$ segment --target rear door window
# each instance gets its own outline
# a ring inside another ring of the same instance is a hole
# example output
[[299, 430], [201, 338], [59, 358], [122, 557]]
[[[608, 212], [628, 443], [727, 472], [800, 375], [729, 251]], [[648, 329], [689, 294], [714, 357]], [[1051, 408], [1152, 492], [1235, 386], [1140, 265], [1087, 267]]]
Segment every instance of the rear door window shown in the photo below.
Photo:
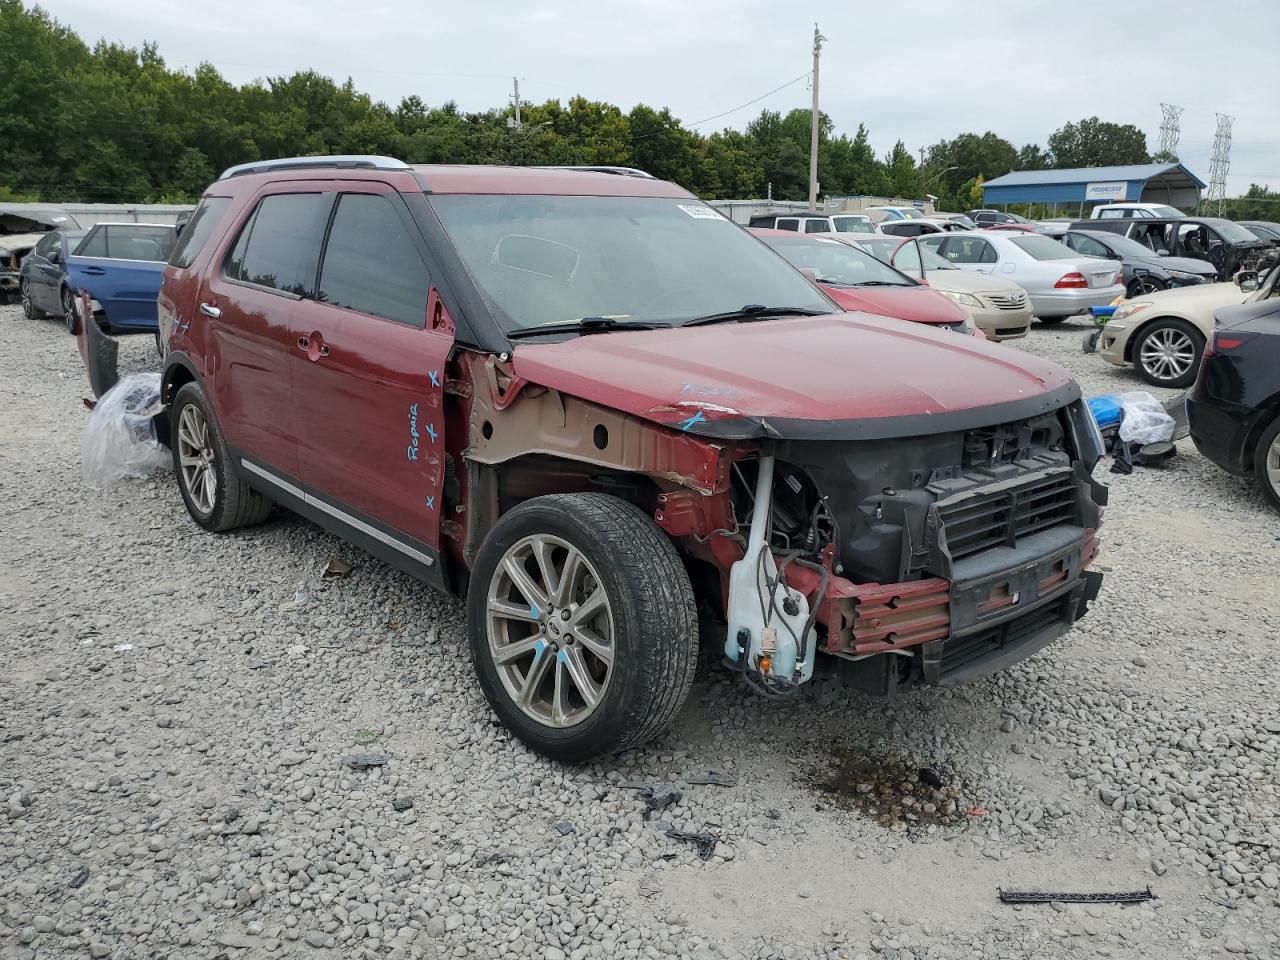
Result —
[[391, 198], [378, 194], [344, 194], [339, 199], [333, 218], [321, 268], [318, 297], [323, 302], [394, 321], [420, 327], [424, 326], [429, 282], [426, 269], [410, 235], [406, 222], [399, 214]]
[[170, 254], [174, 243], [175, 231], [171, 229], [140, 225], [115, 224], [106, 226], [103, 230], [106, 236], [106, 256], [111, 258], [138, 261], [165, 261]]
[[323, 199], [320, 193], [290, 193], [264, 196], [242, 230], [226, 261], [225, 274], [230, 279], [303, 297], [311, 291], [318, 254]]
[[201, 202], [178, 238], [170, 255], [169, 264], [184, 269], [191, 265], [200, 253], [230, 205], [230, 197], [206, 197]]
[[809, 219], [805, 221], [805, 233], [813, 234], [818, 233], [828, 233], [832, 231], [828, 221], [821, 219]]
[[795, 232], [799, 230], [799, 222], [798, 218], [779, 218], [776, 222], [776, 229], [791, 231]]

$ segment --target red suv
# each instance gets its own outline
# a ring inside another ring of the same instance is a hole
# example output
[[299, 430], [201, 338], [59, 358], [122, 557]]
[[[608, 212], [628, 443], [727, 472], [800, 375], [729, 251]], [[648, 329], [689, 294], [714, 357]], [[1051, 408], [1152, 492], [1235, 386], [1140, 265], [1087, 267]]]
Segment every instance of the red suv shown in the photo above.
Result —
[[193, 520], [220, 532], [263, 520], [279, 502], [435, 587], [466, 596], [471, 650], [480, 685], [499, 717], [527, 744], [551, 757], [582, 760], [645, 742], [673, 720], [689, 692], [702, 639], [763, 696], [788, 696], [812, 677], [818, 656], [861, 688], [885, 692], [916, 683], [955, 683], [1023, 658], [1066, 630], [1096, 594], [1101, 575], [1090, 571], [1105, 490], [1089, 476], [1103, 446], [1077, 387], [1058, 366], [973, 339], [898, 321], [847, 314], [777, 253], [679, 187], [633, 170], [412, 166], [383, 157], [285, 159], [229, 169], [206, 193], [167, 265], [159, 301], [166, 356], [162, 388], [178, 486]]

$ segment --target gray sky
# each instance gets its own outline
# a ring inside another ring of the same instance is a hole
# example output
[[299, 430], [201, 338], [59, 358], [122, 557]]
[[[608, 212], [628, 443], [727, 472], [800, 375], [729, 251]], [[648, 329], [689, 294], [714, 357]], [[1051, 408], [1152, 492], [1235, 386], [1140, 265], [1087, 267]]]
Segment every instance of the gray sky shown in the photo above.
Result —
[[[392, 105], [414, 92], [431, 105], [453, 99], [470, 111], [507, 103], [513, 74], [520, 76], [522, 99], [537, 102], [580, 94], [629, 108], [637, 102], [668, 107], [687, 124], [727, 111], [809, 70], [813, 19], [827, 38], [822, 61], [822, 106], [842, 133], [865, 123], [881, 155], [900, 137], [912, 151], [962, 132], [992, 130], [1017, 145], [1044, 142], [1061, 124], [1092, 115], [1145, 130], [1150, 150], [1158, 149], [1161, 101], [1182, 105], [1180, 153], [1184, 163], [1207, 183], [1216, 111], [1236, 116], [1228, 193], [1242, 193], [1252, 181], [1280, 187], [1280, 86], [1274, 79], [1277, 7], [1274, 0], [1222, 0], [1208, 5], [1187, 0], [850, 0], [785, 4], [776, 0], [541, 0], [422, 4], [398, 0], [219, 0], [215, 3], [168, 0], [47, 0], [41, 5], [91, 43], [102, 37], [132, 45], [155, 40], [169, 65], [192, 67], [207, 59], [234, 83], [313, 67]], [[696, 129], [741, 128], [764, 107], [784, 111], [810, 103], [807, 82], [802, 80], [754, 105]]]

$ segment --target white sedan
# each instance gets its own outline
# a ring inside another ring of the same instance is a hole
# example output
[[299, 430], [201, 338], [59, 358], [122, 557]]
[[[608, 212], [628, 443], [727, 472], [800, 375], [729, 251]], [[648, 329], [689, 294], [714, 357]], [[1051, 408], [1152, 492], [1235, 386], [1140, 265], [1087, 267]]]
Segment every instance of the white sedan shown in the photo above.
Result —
[[921, 236], [918, 242], [956, 267], [1013, 281], [1028, 293], [1036, 317], [1043, 322], [1054, 323], [1098, 306], [1104, 306], [1125, 293], [1120, 267], [1116, 262], [1099, 258], [1082, 256], [1056, 240], [1039, 234], [991, 231], [983, 230]]

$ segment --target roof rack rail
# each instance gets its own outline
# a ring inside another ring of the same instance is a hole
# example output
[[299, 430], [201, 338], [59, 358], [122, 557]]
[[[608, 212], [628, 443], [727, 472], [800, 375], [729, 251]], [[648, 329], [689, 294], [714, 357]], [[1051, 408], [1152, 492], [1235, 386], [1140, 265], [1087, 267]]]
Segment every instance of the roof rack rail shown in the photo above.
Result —
[[372, 155], [336, 155], [328, 156], [293, 157], [251, 162], [230, 167], [223, 171], [218, 180], [237, 176], [279, 170], [324, 168], [406, 170], [411, 168], [403, 161], [392, 157]]
[[600, 165], [550, 165], [540, 167], [540, 169], [548, 169], [605, 173], [623, 176], [630, 176], [651, 179], [656, 179], [653, 175], [640, 169], [622, 166]]

